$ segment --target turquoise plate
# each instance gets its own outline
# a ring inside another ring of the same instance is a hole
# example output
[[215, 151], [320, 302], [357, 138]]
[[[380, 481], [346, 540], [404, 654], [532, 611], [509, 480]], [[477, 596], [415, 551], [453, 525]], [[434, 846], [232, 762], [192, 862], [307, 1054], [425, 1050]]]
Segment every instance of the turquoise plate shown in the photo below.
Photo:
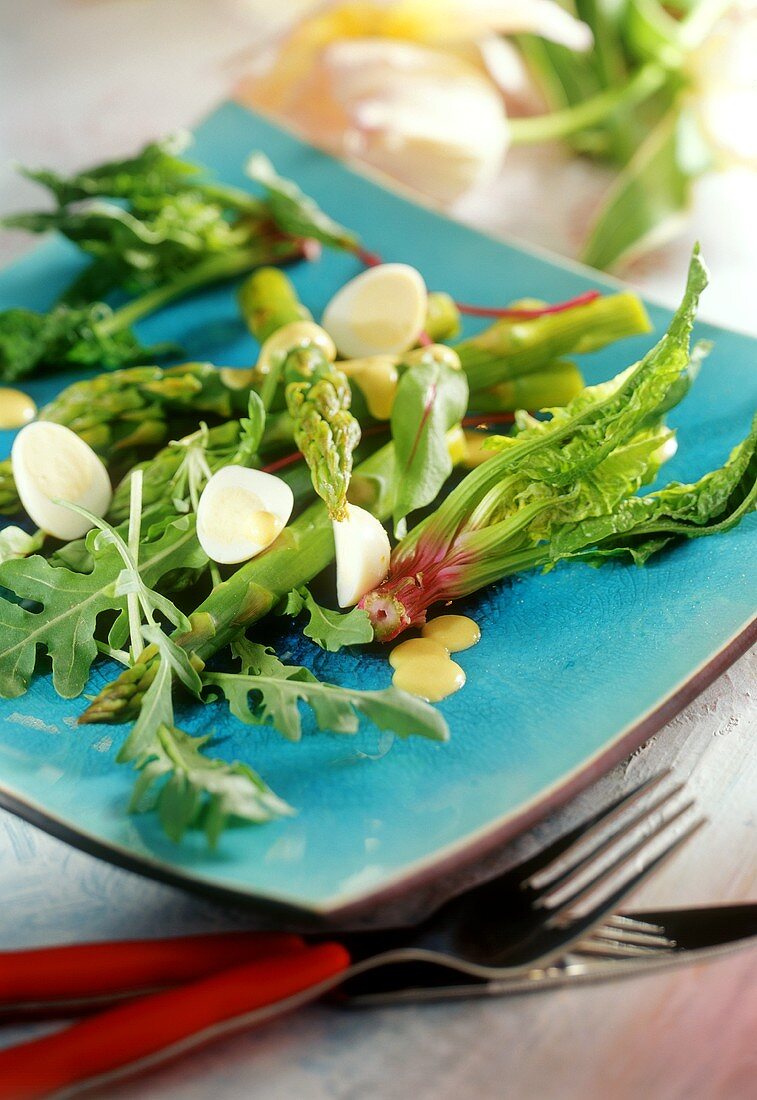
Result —
[[[43, 676], [25, 697], [0, 703], [0, 803], [93, 854], [171, 882], [262, 906], [278, 906], [312, 916], [342, 919], [472, 858], [516, 833], [634, 749], [748, 646], [757, 604], [757, 517], [752, 516], [731, 534], [684, 544], [641, 569], [615, 563], [598, 571], [577, 563], [494, 588], [469, 604], [482, 628], [481, 644], [461, 656], [469, 686], [441, 705], [453, 734], [447, 745], [413, 741], [388, 743], [368, 728], [350, 739], [308, 731], [300, 744], [285, 743], [274, 731], [245, 728], [219, 706], [188, 712], [181, 723], [192, 730], [215, 728], [218, 754], [249, 760], [299, 813], [289, 821], [229, 830], [214, 854], [198, 834], [175, 846], [162, 835], [152, 815], [128, 816], [125, 811], [133, 774], [114, 760], [124, 727], [75, 727], [82, 702], [61, 700]], [[198, 129], [195, 156], [231, 183], [243, 184], [242, 164], [250, 150], [263, 149], [283, 174], [291, 177], [386, 258], [417, 264], [431, 287], [447, 289], [463, 300], [489, 303], [529, 295], [558, 301], [605, 282], [602, 277], [496, 242], [392, 194], [236, 105], [224, 105]], [[700, 323], [695, 334], [717, 342], [689, 398], [670, 418], [679, 431], [680, 451], [667, 468], [671, 478], [691, 479], [720, 464], [747, 430], [757, 402], [757, 341]], [[192, 357], [242, 365], [253, 360], [255, 349], [237, 317], [232, 288], [225, 287], [172, 307], [140, 327], [145, 341], [178, 340]], [[46, 307], [78, 264], [72, 247], [54, 239], [0, 275], [0, 306]], [[390, 669], [384, 657], [353, 652], [329, 656], [294, 633], [276, 636], [277, 648], [331, 681], [375, 689], [390, 684]], [[301, 264], [291, 271], [301, 297], [316, 313], [359, 265], [348, 256], [326, 253], [319, 264]], [[638, 358], [652, 340], [644, 336], [585, 359], [589, 380], [602, 380]], [[43, 403], [74, 376], [32, 382], [33, 397]], [[669, 312], [650, 306], [657, 333], [665, 327]], [[92, 677], [95, 691], [115, 670], [103, 664]], [[10, 450], [11, 433], [0, 434], [0, 454]]]

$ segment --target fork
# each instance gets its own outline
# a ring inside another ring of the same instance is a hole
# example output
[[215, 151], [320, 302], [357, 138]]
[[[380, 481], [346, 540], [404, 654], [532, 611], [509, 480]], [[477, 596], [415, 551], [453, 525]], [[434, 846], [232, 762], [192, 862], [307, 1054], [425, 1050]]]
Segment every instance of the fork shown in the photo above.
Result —
[[416, 984], [438, 984], [454, 973], [485, 980], [495, 980], [543, 968], [572, 949], [616, 959], [668, 950], [675, 946], [659, 926], [613, 915], [625, 897], [652, 875], [700, 829], [706, 820], [695, 813], [694, 799], [684, 797], [684, 785], [674, 781], [669, 770], [647, 780], [513, 870], [457, 896], [413, 928], [355, 934], [342, 938], [353, 960], [352, 974], [342, 986], [345, 997], [361, 997], [369, 993]]

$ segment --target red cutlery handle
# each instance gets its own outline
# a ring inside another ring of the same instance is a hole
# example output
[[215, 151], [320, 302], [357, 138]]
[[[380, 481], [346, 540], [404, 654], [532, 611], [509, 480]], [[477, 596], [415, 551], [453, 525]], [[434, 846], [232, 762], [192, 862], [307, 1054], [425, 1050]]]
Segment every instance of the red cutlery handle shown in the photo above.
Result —
[[320, 995], [322, 982], [341, 973], [351, 964], [347, 951], [338, 943], [326, 943], [275, 957], [261, 959], [172, 990], [143, 997], [78, 1022], [61, 1031], [0, 1052], [0, 1100], [35, 1100], [55, 1094], [67, 1095], [72, 1086], [101, 1087], [152, 1068], [212, 1040], [263, 1021], [273, 1014], [270, 1007], [280, 1004], [280, 1012], [304, 1002], [295, 996], [311, 989], [313, 998]]
[[188, 936], [159, 940], [128, 941], [51, 947], [0, 953], [0, 1017], [86, 1012], [131, 993], [149, 992], [201, 978], [232, 966], [264, 957], [303, 949], [302, 937], [281, 933], [248, 933], [244, 932]]

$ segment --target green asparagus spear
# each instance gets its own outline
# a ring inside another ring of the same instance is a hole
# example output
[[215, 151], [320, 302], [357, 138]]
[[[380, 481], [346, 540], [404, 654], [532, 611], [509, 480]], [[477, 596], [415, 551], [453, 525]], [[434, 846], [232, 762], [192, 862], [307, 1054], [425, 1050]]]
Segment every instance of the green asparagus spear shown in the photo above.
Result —
[[521, 409], [542, 409], [566, 405], [584, 387], [584, 379], [576, 364], [567, 360], [557, 360], [545, 366], [543, 370], [497, 384], [486, 390], [481, 390], [472, 396], [470, 403], [471, 409], [482, 413], [505, 412]]
[[[74, 383], [40, 410], [39, 419], [52, 421], [70, 428], [86, 442], [108, 463], [115, 462], [123, 468], [130, 466], [149, 448], [158, 446], [176, 431], [175, 418], [184, 414], [191, 423], [196, 423], [199, 415], [212, 415], [226, 419], [247, 409], [248, 390], [236, 388], [234, 374], [205, 363], [185, 363], [167, 369], [151, 366], [130, 368]], [[20, 509], [9, 459], [0, 462], [0, 514], [13, 514]]]
[[352, 471], [353, 453], [361, 438], [359, 422], [350, 413], [351, 392], [347, 377], [314, 346], [293, 349], [286, 358], [284, 368], [287, 408], [294, 424], [294, 438], [310, 469], [314, 488], [326, 504], [331, 519], [342, 520], [346, 515], [347, 492]]
[[603, 296], [583, 305], [561, 312], [523, 320], [502, 319], [475, 336], [455, 346], [468, 379], [471, 392], [542, 370], [547, 364], [564, 355], [580, 354], [597, 350], [616, 340], [650, 331], [651, 325], [641, 300], [632, 292], [625, 292], [615, 295]]
[[312, 314], [299, 300], [291, 282], [281, 270], [271, 267], [264, 267], [257, 270], [243, 282], [238, 293], [238, 300], [244, 318], [253, 336], [261, 343], [278, 329], [291, 322], [302, 320], [312, 320]]
[[448, 341], [458, 336], [460, 332], [460, 313], [452, 296], [445, 292], [430, 292], [428, 296], [426, 318], [424, 329], [427, 336], [434, 342]]
[[[331, 519], [325, 505], [318, 500], [283, 531], [269, 549], [244, 565], [215, 589], [190, 617], [191, 631], [173, 637], [187, 652], [206, 661], [249, 626], [267, 614], [281, 598], [293, 589], [309, 582], [333, 560], [334, 546]], [[142, 658], [101, 691], [81, 718], [82, 723], [127, 721], [138, 713], [144, 694], [157, 672], [159, 659], [145, 651]], [[381, 520], [387, 519], [391, 512], [393, 492], [394, 448], [389, 443], [358, 466], [352, 478], [351, 495]]]

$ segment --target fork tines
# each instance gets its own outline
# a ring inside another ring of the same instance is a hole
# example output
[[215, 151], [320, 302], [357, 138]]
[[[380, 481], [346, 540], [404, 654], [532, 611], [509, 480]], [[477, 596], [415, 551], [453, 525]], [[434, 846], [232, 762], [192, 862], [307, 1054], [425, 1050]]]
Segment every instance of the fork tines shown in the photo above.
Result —
[[[694, 800], [683, 796], [684, 784], [675, 781], [670, 772], [664, 772], [641, 784], [602, 814], [598, 815], [553, 859], [530, 876], [523, 885], [537, 893], [532, 905], [550, 911], [548, 925], [570, 924], [588, 908], [598, 904], [602, 887], [601, 906], [603, 912], [616, 895], [621, 898], [638, 885], [704, 824], [704, 819], [694, 813]], [[613, 930], [600, 934], [607, 948], [613, 944], [613, 953], [638, 954], [664, 946], [653, 938], [661, 935], [662, 929], [624, 926], [617, 922]], [[599, 947], [590, 946], [589, 951], [600, 953]]]

